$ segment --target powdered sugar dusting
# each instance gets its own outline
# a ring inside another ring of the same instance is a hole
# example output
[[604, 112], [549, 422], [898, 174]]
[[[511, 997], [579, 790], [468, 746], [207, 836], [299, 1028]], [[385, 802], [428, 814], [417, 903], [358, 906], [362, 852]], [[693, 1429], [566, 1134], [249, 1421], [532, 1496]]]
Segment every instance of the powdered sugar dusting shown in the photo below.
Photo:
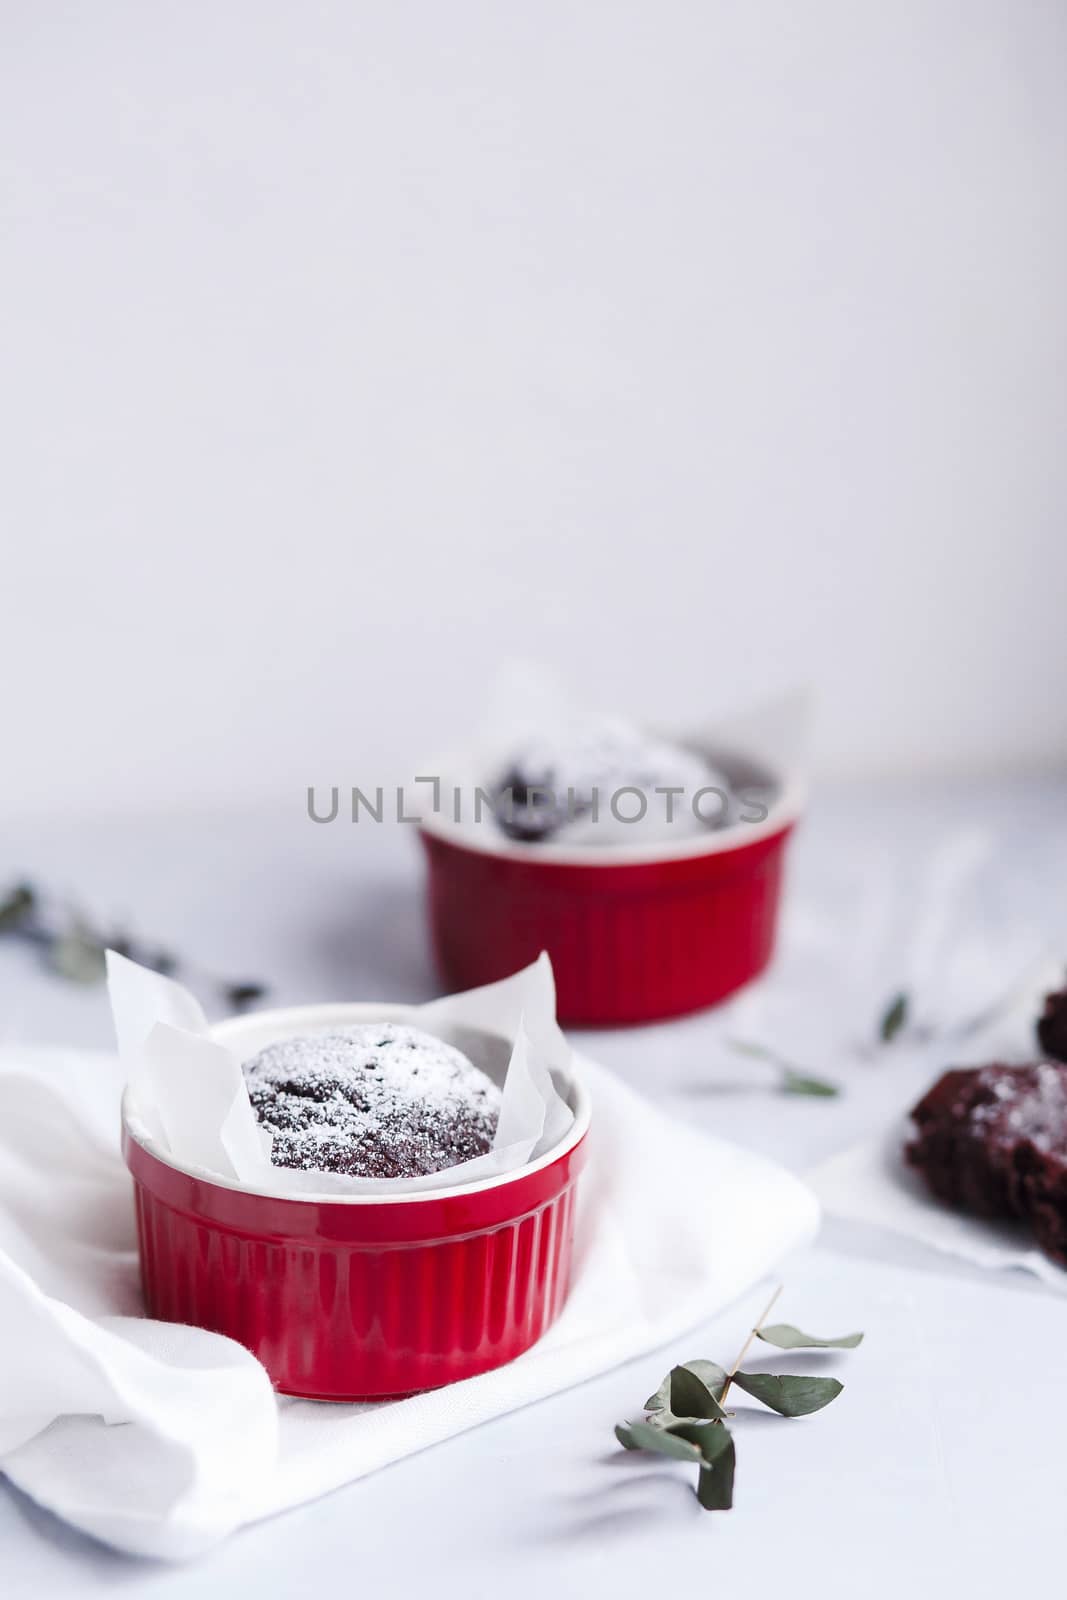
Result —
[[[710, 805], [707, 817], [694, 815], [691, 806], [693, 795], [714, 786], [728, 799], [729, 781], [694, 751], [648, 734], [620, 719], [578, 721], [560, 728], [552, 738], [541, 734], [517, 749], [496, 783], [496, 817], [502, 829], [514, 837], [533, 842], [563, 834], [569, 838], [584, 837], [589, 843], [611, 842], [620, 829], [612, 826], [610, 802], [618, 790], [636, 790], [646, 798], [642, 832], [669, 838], [702, 830], [725, 819]], [[633, 795], [629, 796], [625, 816], [635, 816]], [[669, 807], [663, 790], [677, 791]], [[623, 823], [623, 837], [635, 825]]]
[[459, 1050], [416, 1028], [397, 1023], [365, 1023], [286, 1040], [262, 1050], [242, 1067], [257, 1119], [273, 1134], [272, 1165], [368, 1177], [413, 1177], [436, 1172], [486, 1153], [492, 1145], [502, 1099], [499, 1088]]
[[1067, 1149], [1067, 1071], [1062, 1064], [1042, 1062], [1014, 1068], [997, 1066], [980, 1070], [979, 1081], [991, 1097], [970, 1106], [968, 1116], [977, 1133], [994, 1126], [999, 1136], [1025, 1139], [1044, 1152]]

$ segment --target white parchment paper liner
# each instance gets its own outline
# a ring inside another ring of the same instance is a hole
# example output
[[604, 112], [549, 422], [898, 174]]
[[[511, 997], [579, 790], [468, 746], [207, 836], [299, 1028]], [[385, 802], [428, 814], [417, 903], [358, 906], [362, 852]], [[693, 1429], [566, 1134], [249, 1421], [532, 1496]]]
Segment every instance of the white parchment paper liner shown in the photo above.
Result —
[[[514, 1171], [554, 1147], [568, 1131], [574, 1116], [563, 1094], [574, 1073], [572, 1052], [555, 1020], [555, 986], [548, 956], [500, 983], [415, 1007], [383, 1006], [383, 1020], [403, 1020], [460, 1047], [502, 1087], [502, 1105], [493, 1147], [487, 1154], [434, 1174], [408, 1179], [370, 1179], [276, 1167], [270, 1163], [271, 1136], [258, 1122], [247, 1092], [239, 1055], [212, 1036], [200, 1004], [179, 984], [108, 951], [108, 983], [119, 1051], [129, 1082], [127, 1109], [132, 1124], [175, 1164], [273, 1195], [328, 1198], [354, 1194], [385, 1195], [456, 1187]], [[334, 1031], [326, 1023], [307, 1031]]]
[[[1027, 929], [1004, 927], [974, 915], [961, 921], [961, 896], [983, 864], [982, 840], [964, 832], [934, 858], [930, 896], [917, 920], [915, 946], [924, 953], [913, 955], [911, 991], [926, 1014], [945, 1017], [944, 1032], [916, 1049], [914, 1062], [907, 1062], [907, 1048], [880, 1071], [907, 1072], [909, 1109], [949, 1067], [977, 1067], [989, 1062], [1022, 1063], [1042, 1059], [1032, 1034], [1044, 995], [1063, 984], [1064, 958], [1037, 953]], [[828, 1214], [849, 1222], [879, 1227], [989, 1271], [1024, 1270], [1058, 1293], [1067, 1293], [1067, 1270], [1043, 1254], [1025, 1220], [992, 1220], [955, 1210], [934, 1195], [905, 1158], [904, 1148], [916, 1131], [907, 1111], [903, 1111], [876, 1134], [827, 1158], [805, 1175]], [[935, 929], [949, 947], [951, 962], [936, 962]], [[1004, 973], [1016, 973], [1014, 986], [1004, 995]], [[953, 1029], [952, 1016], [964, 1018]], [[990, 994], [1000, 1002], [990, 1007]]]
[[889, 1131], [831, 1157], [806, 1175], [827, 1213], [851, 1221], [882, 1228], [982, 1268], [994, 1270], [1021, 1269], [1040, 1279], [1049, 1288], [1061, 1294], [1067, 1293], [1067, 1270], [1044, 1254], [1024, 1221], [996, 1221], [956, 1211], [931, 1194], [920, 1176], [903, 1161], [903, 1147], [914, 1131], [909, 1120], [901, 1118]]

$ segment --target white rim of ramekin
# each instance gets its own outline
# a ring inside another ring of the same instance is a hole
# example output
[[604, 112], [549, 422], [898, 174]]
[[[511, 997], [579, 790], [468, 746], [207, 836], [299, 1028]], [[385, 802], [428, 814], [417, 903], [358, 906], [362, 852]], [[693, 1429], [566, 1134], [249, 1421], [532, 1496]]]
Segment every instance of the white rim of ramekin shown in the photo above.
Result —
[[[121, 1113], [124, 1130], [134, 1142], [164, 1165], [208, 1184], [261, 1198], [298, 1204], [325, 1205], [397, 1205], [464, 1197], [504, 1187], [555, 1164], [577, 1146], [588, 1131], [591, 1118], [591, 1098], [581, 1072], [580, 1059], [574, 1056], [577, 1069], [568, 1076], [573, 1100], [574, 1119], [568, 1132], [552, 1149], [518, 1169], [468, 1184], [421, 1189], [413, 1192], [376, 1195], [361, 1193], [308, 1195], [259, 1190], [241, 1182], [178, 1163], [131, 1122], [128, 1085], [122, 1097]], [[257, 1027], [296, 1032], [358, 1021], [396, 1021], [417, 1016], [419, 1007], [394, 1003], [340, 1002], [291, 1007], [250, 1013], [213, 1025], [210, 1037], [226, 1045], [243, 1033], [252, 1034]]]
[[807, 795], [807, 785], [798, 774], [781, 777], [781, 791], [769, 808], [767, 817], [758, 823], [737, 822], [720, 829], [709, 829], [705, 835], [691, 836], [683, 841], [628, 845], [624, 844], [573, 846], [544, 843], [526, 843], [491, 834], [487, 825], [482, 839], [475, 828], [457, 824], [440, 813], [431, 812], [419, 818], [419, 830], [457, 848], [481, 855], [549, 866], [615, 867], [652, 864], [725, 854], [774, 836], [795, 823], [803, 811]]

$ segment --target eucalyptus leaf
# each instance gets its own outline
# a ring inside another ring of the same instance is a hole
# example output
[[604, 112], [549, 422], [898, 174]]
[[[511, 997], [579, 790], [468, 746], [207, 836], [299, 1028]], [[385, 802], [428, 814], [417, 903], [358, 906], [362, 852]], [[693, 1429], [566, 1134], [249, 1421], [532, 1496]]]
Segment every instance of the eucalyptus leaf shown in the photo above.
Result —
[[820, 1097], [835, 1097], [841, 1093], [840, 1087], [834, 1082], [807, 1074], [800, 1073], [788, 1068], [783, 1071], [780, 1087], [783, 1093], [794, 1095], [802, 1095]]
[[725, 1424], [715, 1421], [706, 1421], [686, 1419], [672, 1423], [668, 1429], [672, 1436], [684, 1439], [697, 1446], [705, 1463], [711, 1465], [730, 1447], [731, 1436]]
[[728, 1047], [737, 1052], [768, 1063], [778, 1068], [781, 1075], [778, 1084], [779, 1091], [788, 1094], [828, 1097], [837, 1096], [841, 1091], [837, 1084], [809, 1073], [777, 1052], [754, 1041], [732, 1038], [725, 1040]]
[[736, 1461], [736, 1455], [733, 1437], [723, 1428], [726, 1443], [713, 1465], [702, 1464], [698, 1478], [697, 1497], [701, 1506], [708, 1510], [724, 1510], [731, 1509]]
[[[685, 1369], [699, 1378], [706, 1387], [717, 1397], [726, 1381], [726, 1371], [715, 1362], [699, 1358], [681, 1363]], [[667, 1412], [671, 1411], [670, 1400], [671, 1380], [674, 1368], [671, 1373], [665, 1378], [656, 1392], [645, 1401], [644, 1409], [649, 1412]]]
[[0, 930], [14, 928], [33, 912], [36, 904], [36, 894], [29, 884], [17, 884], [0, 902]]
[[779, 1059], [775, 1053], [763, 1046], [753, 1041], [735, 1038], [729, 1038], [725, 1040], [726, 1045], [736, 1052], [757, 1059], [775, 1062]]
[[821, 1338], [810, 1335], [791, 1325], [785, 1324], [775, 1324], [762, 1326], [757, 1331], [757, 1336], [763, 1341], [781, 1349], [853, 1349], [859, 1346], [864, 1336], [861, 1331], [834, 1338]]
[[880, 1022], [879, 1033], [883, 1043], [890, 1043], [909, 1021], [910, 1003], [908, 994], [902, 990], [894, 996], [887, 1005]]
[[711, 1390], [701, 1377], [689, 1367], [680, 1365], [672, 1369], [668, 1379], [669, 1391], [669, 1409], [673, 1416], [680, 1418], [696, 1418], [721, 1419], [725, 1414]]
[[616, 1426], [615, 1435], [621, 1445], [628, 1450], [644, 1450], [687, 1461], [702, 1461], [701, 1448], [686, 1438], [649, 1423], [623, 1423]]
[[55, 971], [69, 980], [87, 984], [100, 981], [106, 976], [106, 964], [104, 947], [93, 935], [79, 925], [76, 925], [56, 938], [51, 947], [50, 960]]
[[798, 1417], [816, 1412], [834, 1400], [844, 1387], [837, 1379], [803, 1375], [775, 1375], [738, 1372], [733, 1375], [733, 1384], [783, 1416]]

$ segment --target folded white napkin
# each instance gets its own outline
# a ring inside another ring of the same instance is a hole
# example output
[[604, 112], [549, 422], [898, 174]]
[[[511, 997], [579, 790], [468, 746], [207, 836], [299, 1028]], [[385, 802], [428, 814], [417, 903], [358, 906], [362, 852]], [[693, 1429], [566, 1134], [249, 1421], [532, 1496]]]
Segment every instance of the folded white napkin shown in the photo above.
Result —
[[234, 1341], [200, 1330], [146, 1320], [141, 1314], [130, 1184], [117, 1149], [121, 1068], [112, 1056], [10, 1048], [0, 1053], [0, 1468], [33, 1499], [78, 1527], [122, 1549], [169, 1559], [184, 1559], [205, 1550], [239, 1526], [298, 1504], [488, 1419], [557, 1392], [675, 1337], [737, 1296], [816, 1230], [818, 1205], [804, 1184], [764, 1159], [675, 1124], [601, 1068], [582, 1061], [595, 1103], [590, 1162], [582, 1181], [573, 1289], [558, 1323], [530, 1352], [497, 1371], [406, 1400], [360, 1405], [331, 1405], [276, 1397], [260, 1364]]

